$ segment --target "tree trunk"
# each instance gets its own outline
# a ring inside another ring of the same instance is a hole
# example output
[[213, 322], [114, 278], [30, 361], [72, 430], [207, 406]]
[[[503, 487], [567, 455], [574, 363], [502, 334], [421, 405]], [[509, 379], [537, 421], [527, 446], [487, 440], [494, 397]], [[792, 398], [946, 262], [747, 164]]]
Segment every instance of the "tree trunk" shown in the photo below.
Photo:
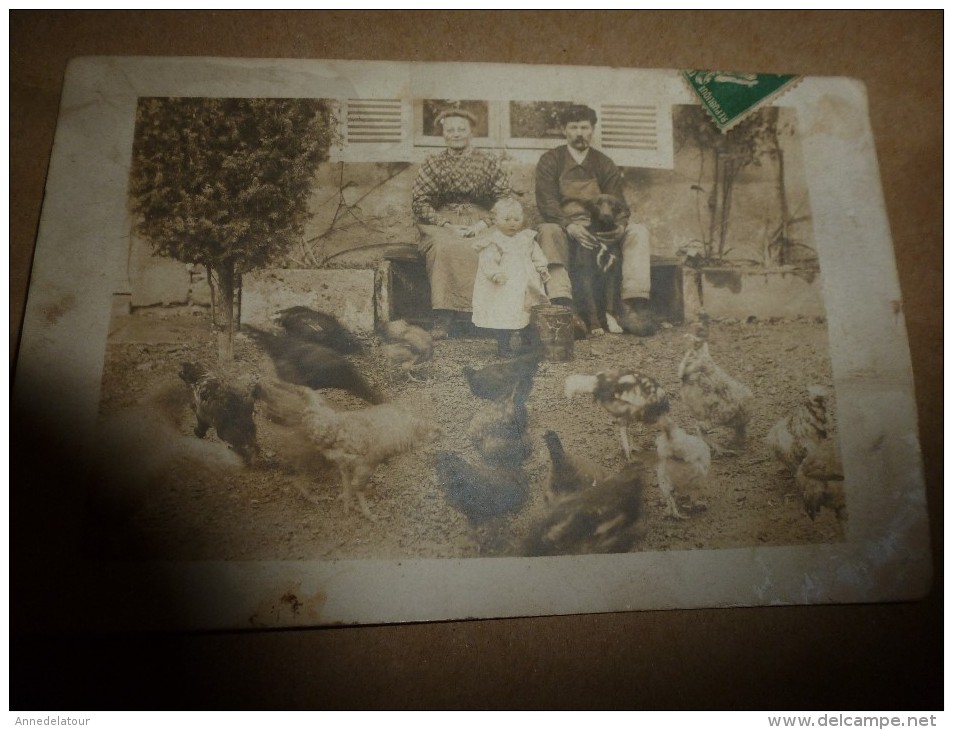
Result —
[[786, 265], [789, 261], [789, 244], [788, 233], [789, 211], [786, 194], [783, 151], [780, 146], [777, 136], [775, 136], [775, 144], [778, 163], [778, 190], [781, 213], [780, 234], [776, 240], [778, 241], [778, 249], [777, 256], [779, 265]]
[[707, 239], [704, 243], [705, 251], [705, 258], [709, 260], [713, 258], [714, 251], [715, 233], [717, 220], [718, 202], [721, 190], [721, 178], [723, 174], [723, 168], [722, 155], [717, 148], [714, 152], [714, 159], [713, 182], [711, 192], [709, 198], [709, 230]]
[[213, 304], [213, 324], [218, 342], [219, 359], [225, 361], [233, 359], [233, 346], [235, 299], [235, 274], [233, 261], [228, 259], [215, 268], [218, 283], [217, 292], [217, 304]]

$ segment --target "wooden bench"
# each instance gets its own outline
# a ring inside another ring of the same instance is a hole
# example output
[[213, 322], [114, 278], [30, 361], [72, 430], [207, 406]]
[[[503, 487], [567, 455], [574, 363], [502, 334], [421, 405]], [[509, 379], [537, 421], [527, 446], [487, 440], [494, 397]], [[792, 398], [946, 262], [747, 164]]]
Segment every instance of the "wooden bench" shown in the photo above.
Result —
[[[396, 319], [404, 319], [416, 324], [429, 326], [432, 320], [429, 283], [424, 262], [415, 244], [402, 244], [389, 247], [377, 269], [375, 280], [375, 310], [377, 321], [390, 321]], [[651, 263], [652, 309], [658, 319], [676, 324], [684, 322], [684, 304], [682, 266], [677, 258], [652, 255]]]

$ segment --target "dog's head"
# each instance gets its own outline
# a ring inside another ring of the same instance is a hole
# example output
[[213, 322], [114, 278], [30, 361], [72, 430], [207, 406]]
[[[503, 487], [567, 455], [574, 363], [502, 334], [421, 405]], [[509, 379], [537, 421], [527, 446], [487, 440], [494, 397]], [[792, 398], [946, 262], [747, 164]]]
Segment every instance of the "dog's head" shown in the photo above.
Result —
[[590, 216], [589, 230], [596, 233], [613, 231], [617, 225], [616, 220], [625, 210], [624, 202], [614, 196], [606, 194], [602, 194], [585, 202], [585, 207]]

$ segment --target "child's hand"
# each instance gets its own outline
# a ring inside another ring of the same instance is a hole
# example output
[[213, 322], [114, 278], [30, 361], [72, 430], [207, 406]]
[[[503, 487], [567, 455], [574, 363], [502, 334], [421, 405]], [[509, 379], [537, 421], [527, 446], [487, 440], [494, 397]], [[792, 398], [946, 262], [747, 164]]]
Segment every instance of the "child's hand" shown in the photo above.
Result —
[[501, 273], [496, 273], [491, 276], [491, 281], [496, 284], [501, 285], [506, 284], [506, 278], [505, 274]]
[[537, 270], [540, 277], [541, 283], [545, 284], [549, 282], [551, 278], [551, 276], [548, 271], [548, 267], [541, 267]]

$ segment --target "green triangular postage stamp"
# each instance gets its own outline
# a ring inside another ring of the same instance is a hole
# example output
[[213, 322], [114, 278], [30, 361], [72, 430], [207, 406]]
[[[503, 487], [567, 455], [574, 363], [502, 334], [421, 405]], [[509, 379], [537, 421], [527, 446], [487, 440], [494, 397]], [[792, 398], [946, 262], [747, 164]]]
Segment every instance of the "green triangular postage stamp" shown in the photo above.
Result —
[[715, 71], [693, 69], [683, 70], [681, 74], [720, 130], [725, 133], [750, 114], [796, 84], [801, 76], [788, 74], [761, 74]]

